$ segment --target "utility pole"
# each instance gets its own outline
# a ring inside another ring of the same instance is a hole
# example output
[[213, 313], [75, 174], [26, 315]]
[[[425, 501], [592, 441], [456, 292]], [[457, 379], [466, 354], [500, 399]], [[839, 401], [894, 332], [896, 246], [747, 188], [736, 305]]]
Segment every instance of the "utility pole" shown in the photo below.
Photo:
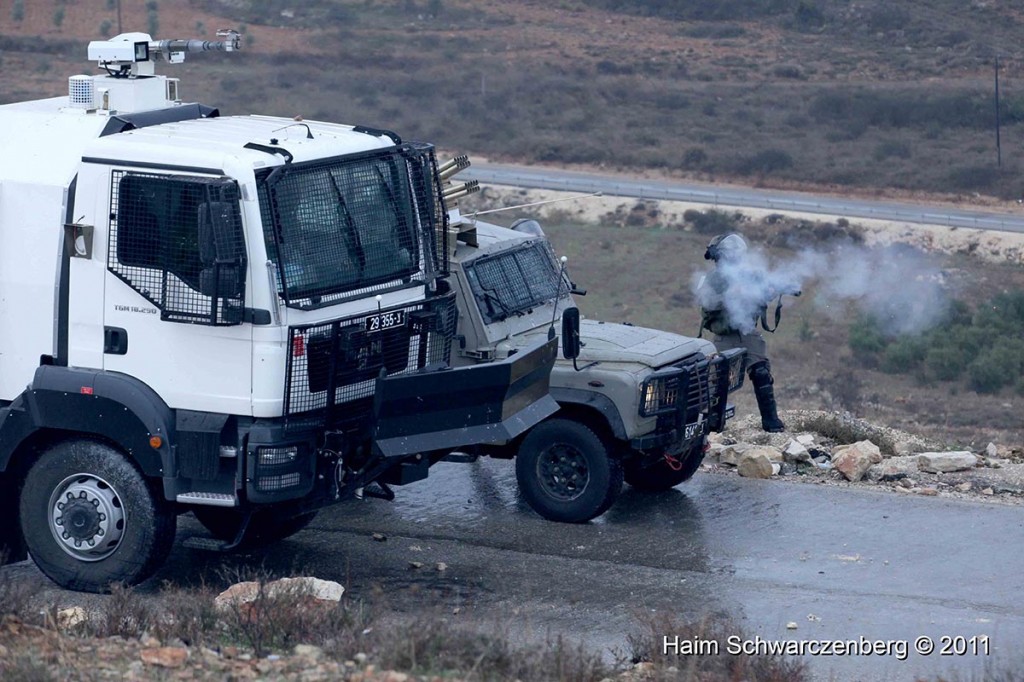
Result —
[[998, 54], [995, 57], [995, 125], [996, 137], [997, 159], [997, 167], [1001, 167], [1001, 153], [1000, 130], [1000, 117], [999, 94], [999, 65]]
[[121, 0], [116, 0], [117, 6], [117, 14], [118, 30], [118, 34], [123, 33], [122, 24]]

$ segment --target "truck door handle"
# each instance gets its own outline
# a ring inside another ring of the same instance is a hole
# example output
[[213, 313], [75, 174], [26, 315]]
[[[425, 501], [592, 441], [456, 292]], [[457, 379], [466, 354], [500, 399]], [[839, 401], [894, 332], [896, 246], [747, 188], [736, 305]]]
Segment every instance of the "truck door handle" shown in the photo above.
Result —
[[124, 328], [104, 326], [104, 354], [126, 355], [128, 349], [128, 337], [127, 332]]

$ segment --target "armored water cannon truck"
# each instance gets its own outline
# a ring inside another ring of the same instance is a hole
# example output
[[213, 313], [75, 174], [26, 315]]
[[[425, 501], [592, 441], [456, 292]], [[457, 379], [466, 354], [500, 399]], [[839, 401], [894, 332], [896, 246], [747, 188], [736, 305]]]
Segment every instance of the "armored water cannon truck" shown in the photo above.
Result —
[[0, 343], [0, 496], [10, 559], [26, 548], [43, 572], [64, 587], [93, 592], [143, 580], [159, 567], [174, 541], [177, 514], [191, 511], [213, 536], [194, 540], [223, 549], [286, 537], [307, 525], [320, 508], [358, 494], [394, 495], [389, 487], [425, 478], [429, 468], [455, 448], [512, 439], [558, 409], [547, 390], [558, 341], [544, 338], [498, 363], [463, 369], [448, 366], [456, 324], [456, 296], [448, 282], [448, 222], [433, 148], [372, 128], [251, 115], [221, 117], [215, 108], [181, 102], [178, 81], [152, 72], [156, 55], [177, 63], [188, 51], [237, 49], [237, 34], [227, 33], [221, 41], [154, 41], [146, 34], [126, 34], [88, 47], [104, 74], [70, 77], [68, 96], [0, 106]]
[[[727, 405], [728, 392], [742, 385], [745, 354], [741, 349], [718, 354], [710, 341], [637, 326], [583, 319], [576, 331], [561, 334], [561, 342], [582, 350], [556, 362], [551, 378], [551, 394], [559, 404], [558, 412], [500, 447], [479, 447], [474, 453], [515, 459], [518, 484], [524, 498], [537, 513], [554, 521], [583, 522], [602, 514], [614, 503], [624, 480], [635, 488], [648, 491], [667, 490], [691, 478], [703, 460], [709, 432], [722, 430], [733, 409]], [[449, 214], [453, 239], [452, 276], [459, 313], [455, 365], [480, 366], [503, 360], [548, 336], [562, 311], [576, 311], [573, 295], [583, 295], [566, 275], [566, 258], [557, 259], [540, 225], [535, 220], [518, 220], [509, 229], [461, 213], [456, 205]], [[444, 191], [457, 192], [464, 187], [458, 184]], [[456, 170], [441, 176], [447, 182]], [[459, 170], [469, 163], [460, 159]]]

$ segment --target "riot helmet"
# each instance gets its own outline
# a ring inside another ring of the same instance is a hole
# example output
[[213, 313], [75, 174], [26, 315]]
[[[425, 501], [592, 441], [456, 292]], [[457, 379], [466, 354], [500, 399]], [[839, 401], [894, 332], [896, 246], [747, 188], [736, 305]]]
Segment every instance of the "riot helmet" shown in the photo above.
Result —
[[744, 239], [738, 233], [726, 233], [728, 234], [718, 235], [711, 240], [704, 255], [705, 259], [718, 262], [719, 260], [730, 261], [738, 260], [747, 252], [747, 245]]

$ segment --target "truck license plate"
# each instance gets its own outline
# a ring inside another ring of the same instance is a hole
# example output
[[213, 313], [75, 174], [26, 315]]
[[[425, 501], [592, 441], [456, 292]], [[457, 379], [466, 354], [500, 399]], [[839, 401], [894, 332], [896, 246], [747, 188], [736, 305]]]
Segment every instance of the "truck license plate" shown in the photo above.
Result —
[[705, 435], [707, 428], [708, 421], [704, 420], [701, 421], [685, 425], [684, 430], [684, 438], [687, 440]]
[[397, 311], [382, 312], [365, 318], [365, 328], [366, 332], [371, 333], [404, 326], [406, 322], [406, 315], [404, 310], [395, 310]]

